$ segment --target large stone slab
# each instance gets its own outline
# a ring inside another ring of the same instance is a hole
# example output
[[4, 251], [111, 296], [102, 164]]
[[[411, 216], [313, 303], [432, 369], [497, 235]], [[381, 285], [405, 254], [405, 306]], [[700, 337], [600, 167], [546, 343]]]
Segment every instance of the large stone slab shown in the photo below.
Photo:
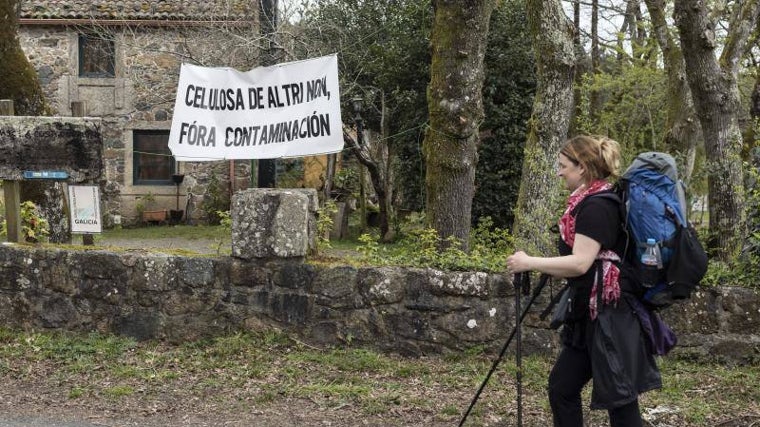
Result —
[[249, 189], [236, 193], [232, 198], [232, 256], [244, 259], [283, 258], [305, 257], [314, 246], [316, 233], [315, 229], [317, 204], [316, 199], [316, 190], [286, 189]]
[[100, 119], [92, 118], [48, 117], [28, 117], [0, 116], [0, 179], [11, 180], [22, 180], [24, 171], [35, 171], [52, 170], [68, 172], [68, 183], [77, 183], [99, 179], [103, 167], [102, 156], [102, 142], [100, 134]]

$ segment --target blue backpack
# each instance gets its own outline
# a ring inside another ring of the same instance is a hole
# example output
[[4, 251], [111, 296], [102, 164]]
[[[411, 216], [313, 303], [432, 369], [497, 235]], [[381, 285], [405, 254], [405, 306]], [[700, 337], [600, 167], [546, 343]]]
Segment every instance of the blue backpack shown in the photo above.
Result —
[[646, 248], [648, 239], [654, 239], [661, 255], [663, 269], [658, 270], [654, 286], [641, 289], [642, 299], [652, 307], [667, 307], [675, 301], [688, 298], [706, 273], [708, 259], [694, 229], [688, 221], [686, 200], [683, 183], [679, 180], [675, 160], [669, 154], [658, 152], [646, 152], [638, 155], [619, 180], [617, 193], [620, 198], [625, 229], [628, 235], [628, 251], [633, 253], [625, 254], [624, 259], [633, 265], [641, 278], [644, 270], [640, 260]]

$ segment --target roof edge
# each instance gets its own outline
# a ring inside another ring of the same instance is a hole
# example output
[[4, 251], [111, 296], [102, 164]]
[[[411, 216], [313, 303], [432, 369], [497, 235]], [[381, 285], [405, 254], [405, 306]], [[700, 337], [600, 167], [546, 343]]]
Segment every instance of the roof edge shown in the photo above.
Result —
[[112, 26], [136, 26], [159, 27], [170, 27], [191, 26], [196, 27], [214, 25], [225, 25], [239, 27], [255, 24], [255, 19], [245, 20], [170, 20], [166, 19], [162, 20], [150, 19], [141, 20], [131, 19], [71, 19], [49, 18], [42, 19], [28, 18], [19, 18], [17, 23], [21, 26], [76, 26], [89, 25]]

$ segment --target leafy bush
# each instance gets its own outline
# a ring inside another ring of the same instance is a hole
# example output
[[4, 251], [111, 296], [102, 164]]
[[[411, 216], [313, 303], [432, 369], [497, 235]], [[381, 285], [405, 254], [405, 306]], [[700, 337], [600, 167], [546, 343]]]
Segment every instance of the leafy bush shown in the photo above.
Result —
[[412, 221], [403, 238], [394, 245], [381, 246], [378, 242], [378, 237], [367, 234], [360, 235], [359, 240], [363, 245], [358, 248], [364, 262], [375, 265], [398, 265], [437, 268], [458, 271], [503, 271], [505, 257], [513, 250], [513, 239], [506, 230], [494, 227], [491, 217], [484, 217], [472, 232], [470, 253], [466, 253], [461, 248], [461, 243], [453, 238], [449, 238], [447, 247], [443, 252], [438, 251], [441, 241], [436, 230], [429, 228], [419, 228], [416, 219]]
[[[25, 201], [20, 205], [21, 229], [21, 235], [25, 241], [34, 243], [44, 241], [50, 233], [49, 223], [40, 214], [36, 205], [30, 201]], [[7, 221], [3, 219], [0, 231], [0, 235], [7, 235]]]
[[226, 212], [230, 210], [230, 196], [224, 183], [219, 178], [215, 172], [212, 172], [209, 178], [207, 189], [202, 202], [201, 208], [205, 213], [210, 225], [219, 225], [222, 219], [219, 215], [219, 212]]
[[360, 188], [359, 175], [356, 168], [352, 167], [344, 167], [335, 174], [332, 189], [333, 197], [337, 198], [339, 201], [343, 201], [358, 197], [359, 189]]
[[317, 215], [317, 251], [331, 248], [330, 240], [329, 237], [334, 225], [332, 217], [338, 211], [336, 203], [333, 199], [328, 199], [323, 206], [319, 208]]
[[710, 260], [708, 266], [708, 270], [701, 284], [708, 286], [739, 286], [760, 289], [760, 284], [757, 279], [760, 277], [760, 257], [755, 255], [747, 255], [729, 263], [716, 260]]
[[219, 219], [219, 224], [223, 232], [218, 235], [217, 240], [217, 255], [220, 255], [222, 246], [228, 239], [224, 237], [230, 235], [232, 228], [232, 224], [231, 211], [217, 211], [216, 215]]

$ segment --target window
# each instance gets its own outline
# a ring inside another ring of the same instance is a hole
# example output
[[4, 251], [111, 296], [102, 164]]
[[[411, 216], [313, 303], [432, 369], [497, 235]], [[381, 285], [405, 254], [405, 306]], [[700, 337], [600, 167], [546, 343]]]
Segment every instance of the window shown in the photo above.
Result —
[[169, 130], [135, 130], [133, 133], [133, 185], [173, 185], [172, 176], [175, 172], [175, 160], [168, 147]]
[[79, 34], [79, 77], [105, 77], [107, 78], [115, 76], [115, 48], [113, 39], [103, 35], [83, 34]]

